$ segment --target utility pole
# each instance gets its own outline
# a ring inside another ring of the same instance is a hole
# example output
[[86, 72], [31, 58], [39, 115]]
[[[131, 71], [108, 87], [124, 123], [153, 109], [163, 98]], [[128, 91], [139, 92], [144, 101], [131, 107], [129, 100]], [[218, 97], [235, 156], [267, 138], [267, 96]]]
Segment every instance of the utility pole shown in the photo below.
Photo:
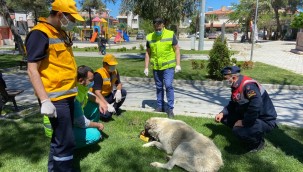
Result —
[[199, 24], [200, 22], [199, 27], [199, 45], [198, 50], [203, 50], [204, 48], [204, 33], [205, 17], [205, 1], [207, 0], [201, 0], [200, 3], [200, 20]]
[[256, 4], [255, 17], [254, 21], [254, 25], [252, 29], [252, 35], [251, 33], [252, 37], [252, 41], [251, 52], [250, 61], [252, 61], [253, 57], [253, 52], [255, 40], [255, 35], [257, 27], [255, 26], [257, 26], [257, 22], [258, 8], [258, 1], [260, 0], [257, 0]]

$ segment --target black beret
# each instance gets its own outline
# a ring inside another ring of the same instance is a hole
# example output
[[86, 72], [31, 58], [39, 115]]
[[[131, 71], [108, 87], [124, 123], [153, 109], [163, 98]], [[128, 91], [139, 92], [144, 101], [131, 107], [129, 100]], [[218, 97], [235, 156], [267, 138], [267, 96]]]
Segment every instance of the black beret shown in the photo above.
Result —
[[226, 66], [228, 67], [224, 67], [221, 71], [221, 74], [224, 75], [233, 74], [240, 73], [241, 70], [240, 69], [238, 66]]

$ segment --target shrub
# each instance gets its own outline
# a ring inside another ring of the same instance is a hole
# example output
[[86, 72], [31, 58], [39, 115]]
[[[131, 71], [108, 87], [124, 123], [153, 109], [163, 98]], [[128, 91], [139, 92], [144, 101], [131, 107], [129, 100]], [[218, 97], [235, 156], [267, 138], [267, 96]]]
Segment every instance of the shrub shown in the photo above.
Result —
[[136, 50], [136, 46], [135, 46], [131, 48], [133, 49], [131, 50]]
[[144, 47], [141, 43], [140, 45], [140, 50], [143, 51], [144, 51]]
[[209, 62], [207, 66], [209, 76], [211, 79], [222, 80], [223, 78], [223, 76], [221, 74], [221, 70], [226, 66], [230, 65], [230, 52], [227, 46], [226, 38], [222, 43], [221, 39], [221, 35], [217, 37], [214, 43], [212, 48], [209, 53]]

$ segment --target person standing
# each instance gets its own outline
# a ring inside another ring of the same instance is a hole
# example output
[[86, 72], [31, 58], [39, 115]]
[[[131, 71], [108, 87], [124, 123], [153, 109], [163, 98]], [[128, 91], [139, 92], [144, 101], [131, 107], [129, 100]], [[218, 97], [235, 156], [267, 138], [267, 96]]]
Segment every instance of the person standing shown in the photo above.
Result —
[[[110, 119], [114, 113], [119, 114], [119, 108], [124, 102], [126, 98], [127, 93], [125, 89], [122, 88], [122, 82], [121, 84], [119, 73], [116, 67], [118, 63], [115, 57], [111, 54], [106, 54], [103, 59], [103, 67], [96, 70], [94, 77], [93, 93], [100, 99], [105, 99], [107, 103], [108, 111], [99, 115], [101, 119], [106, 121]], [[113, 89], [115, 85], [116, 89]]]
[[74, 27], [75, 21], [84, 21], [77, 11], [75, 0], [56, 0], [51, 4], [52, 8], [48, 17], [39, 19], [38, 23], [27, 36], [25, 43], [27, 52], [28, 64], [28, 74], [36, 95], [41, 103], [41, 114], [49, 117], [53, 131], [51, 140], [48, 167], [48, 171], [62, 171], [66, 172], [73, 171], [72, 165], [75, 142], [72, 129], [74, 105], [74, 99], [77, 94], [76, 84], [77, 80], [77, 67], [72, 50], [72, 41], [66, 32]]
[[240, 74], [240, 68], [236, 66], [228, 66], [223, 68], [221, 72], [224, 78], [229, 85], [231, 85], [232, 94], [231, 95], [231, 101], [224, 108], [220, 113], [215, 116], [215, 121], [220, 122], [226, 125], [231, 128], [233, 132], [239, 139], [245, 143], [249, 152], [255, 152], [259, 151], [263, 149], [265, 145], [264, 134], [269, 132], [277, 127], [276, 122], [277, 114], [274, 106], [266, 90], [256, 81], [246, 76]]
[[173, 85], [174, 73], [181, 72], [180, 59], [180, 49], [178, 45], [178, 41], [173, 31], [169, 30], [164, 27], [164, 20], [161, 18], [157, 18], [153, 20], [154, 29], [155, 31], [147, 35], [146, 38], [147, 41], [146, 46], [147, 47], [145, 57], [145, 68], [144, 72], [146, 76], [148, 76], [149, 70], [149, 63], [151, 63], [153, 70], [153, 74], [155, 82], [156, 87], [157, 101], [157, 107], [154, 111], [161, 112], [165, 112], [164, 101], [164, 85], [166, 90], [166, 96], [168, 104], [168, 108], [166, 111], [169, 118], [174, 118], [174, 111], [173, 113], [174, 106], [174, 89]]

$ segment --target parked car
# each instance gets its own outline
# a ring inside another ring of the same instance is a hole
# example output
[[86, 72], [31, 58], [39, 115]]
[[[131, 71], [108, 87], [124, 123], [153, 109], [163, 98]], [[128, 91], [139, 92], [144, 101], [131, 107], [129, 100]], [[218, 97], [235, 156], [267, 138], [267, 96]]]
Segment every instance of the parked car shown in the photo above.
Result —
[[145, 39], [145, 35], [142, 33], [138, 33], [136, 37], [136, 40], [140, 40], [138, 39], [144, 40]]

